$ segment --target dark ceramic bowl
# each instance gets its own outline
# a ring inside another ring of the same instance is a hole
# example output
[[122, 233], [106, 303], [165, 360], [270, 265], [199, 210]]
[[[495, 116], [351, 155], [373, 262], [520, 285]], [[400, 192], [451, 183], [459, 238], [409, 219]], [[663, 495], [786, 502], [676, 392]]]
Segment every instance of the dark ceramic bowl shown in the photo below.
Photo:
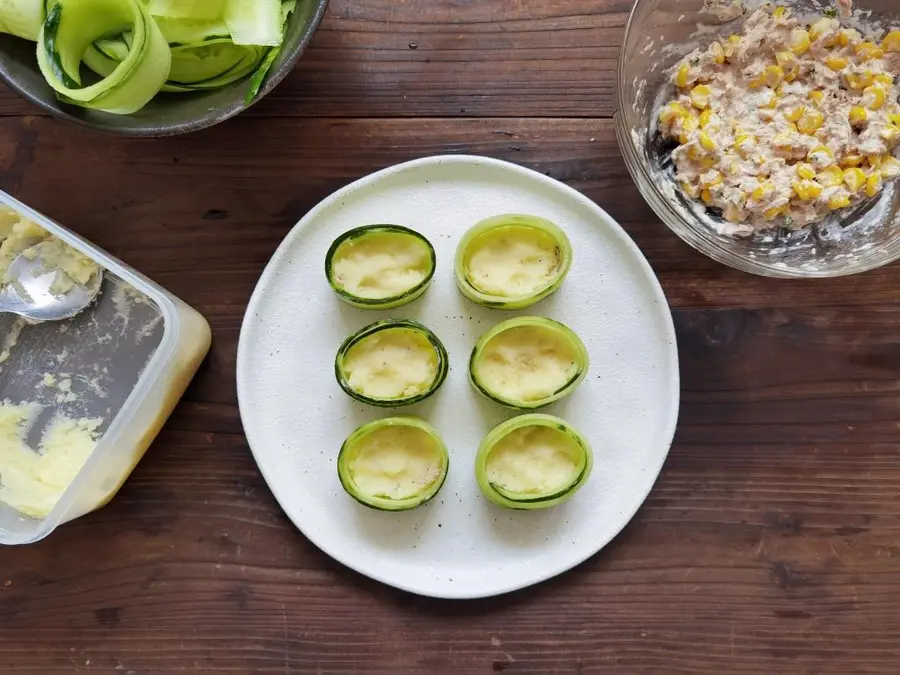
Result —
[[[144, 108], [132, 115], [115, 115], [60, 103], [40, 72], [37, 64], [34, 43], [4, 34], [0, 36], [0, 78], [14, 91], [54, 116], [88, 127], [121, 135], [151, 137], [173, 136], [188, 133], [212, 126], [240, 113], [250, 106], [243, 101], [250, 82], [243, 80], [213, 91], [184, 94], [159, 94]], [[301, 0], [289, 20], [284, 45], [254, 103], [269, 93], [292, 69], [304, 51], [324, 14], [328, 0]]]

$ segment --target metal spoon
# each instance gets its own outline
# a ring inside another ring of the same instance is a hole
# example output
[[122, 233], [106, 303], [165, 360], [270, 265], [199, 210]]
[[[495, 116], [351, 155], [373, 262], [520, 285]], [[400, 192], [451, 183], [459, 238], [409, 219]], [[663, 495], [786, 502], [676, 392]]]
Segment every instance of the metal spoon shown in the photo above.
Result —
[[8, 283], [0, 287], [0, 312], [10, 312], [34, 321], [54, 321], [69, 318], [78, 314], [91, 304], [101, 289], [103, 275], [102, 270], [98, 270], [85, 285], [75, 284], [71, 290], [64, 294], [53, 293], [50, 289], [59, 272], [46, 269], [39, 259], [31, 260], [22, 253], [13, 260], [8, 269]]

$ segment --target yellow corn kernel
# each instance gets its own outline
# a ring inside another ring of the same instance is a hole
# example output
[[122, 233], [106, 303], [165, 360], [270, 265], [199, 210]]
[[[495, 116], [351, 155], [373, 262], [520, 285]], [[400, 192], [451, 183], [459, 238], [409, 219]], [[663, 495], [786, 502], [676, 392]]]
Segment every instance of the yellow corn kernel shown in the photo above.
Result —
[[881, 190], [883, 186], [883, 180], [880, 172], [876, 172], [867, 178], [865, 190], [867, 197], [875, 197]]
[[834, 154], [827, 145], [818, 145], [812, 149], [806, 157], [811, 162], [813, 166], [823, 169], [827, 166], [834, 164]]
[[864, 172], [858, 168], [849, 168], [844, 170], [843, 175], [844, 182], [852, 192], [856, 192], [863, 188], [865, 185], [867, 178]]
[[772, 142], [773, 146], [777, 148], [791, 148], [794, 144], [794, 139], [791, 134], [787, 133], [778, 133], [773, 137]]
[[843, 184], [843, 171], [836, 166], [831, 166], [818, 174], [817, 181], [825, 187], [835, 187]]
[[689, 83], [690, 67], [687, 63], [683, 63], [676, 72], [675, 81], [676, 86], [683, 88], [687, 87]]
[[890, 114], [889, 117], [889, 121], [890, 123], [895, 125], [900, 126], [900, 114]]
[[831, 55], [825, 58], [825, 65], [829, 68], [834, 71], [840, 71], [846, 68], [849, 63], [845, 57]]
[[802, 28], [794, 28], [791, 32], [790, 42], [791, 50], [798, 55], [802, 55], [810, 49], [811, 44], [811, 40], [809, 32]]
[[864, 160], [863, 156], [856, 154], [849, 154], [841, 158], [839, 165], [844, 168], [848, 168], [857, 167], [861, 166]]
[[748, 154], [752, 151], [755, 145], [755, 137], [749, 134], [740, 134], [735, 138], [734, 148], [742, 158], [746, 159]]
[[797, 104], [799, 105], [788, 107], [783, 113], [785, 118], [790, 122], [795, 123], [799, 121], [806, 111], [806, 107], [801, 104]]
[[845, 47], [851, 44], [852, 40], [854, 36], [850, 31], [844, 30], [840, 30], [837, 34], [834, 41], [835, 46]]
[[767, 198], [774, 190], [774, 184], [770, 181], [765, 181], [752, 191], [750, 196], [756, 201], [761, 201]]
[[874, 74], [868, 70], [846, 74], [846, 80], [847, 84], [851, 89], [862, 90], [871, 85], [872, 85], [875, 80]]
[[717, 161], [713, 158], [708, 156], [703, 156], [699, 161], [700, 166], [703, 170], [707, 170], [711, 169], [716, 166]]
[[871, 155], [867, 155], [866, 159], [870, 167], [874, 169], [879, 169], [882, 165], [884, 161], [884, 156], [876, 154]]
[[696, 199], [700, 194], [700, 189], [696, 186], [686, 181], [681, 183], [682, 190], [690, 197]]
[[689, 158], [694, 161], [700, 161], [705, 155], [704, 151], [697, 145], [693, 143], [687, 146], [687, 154]]
[[789, 69], [796, 65], [797, 61], [796, 55], [791, 51], [782, 51], [775, 54], [777, 64], [783, 68]]
[[680, 120], [681, 126], [681, 132], [678, 139], [681, 144], [685, 144], [690, 141], [690, 137], [699, 127], [699, 121], [697, 117], [692, 114], [688, 113], [689, 114]]
[[852, 106], [849, 112], [849, 121], [852, 126], [862, 126], [867, 122], [868, 114], [865, 108], [858, 106]]
[[765, 71], [766, 77], [766, 84], [773, 89], [779, 85], [784, 80], [784, 71], [779, 65], [771, 65], [766, 67]]
[[671, 102], [662, 108], [659, 115], [659, 119], [662, 124], [669, 126], [673, 124], [678, 118], [685, 117], [687, 113], [686, 109], [678, 102]]
[[711, 94], [711, 88], [707, 85], [700, 84], [694, 87], [690, 93], [690, 99], [693, 106], [701, 110], [708, 107], [709, 103], [709, 98]]
[[897, 141], [900, 136], [900, 126], [893, 124], [888, 124], [881, 132], [881, 136], [885, 141], [889, 143], [893, 143]]
[[785, 204], [778, 207], [774, 207], [766, 210], [763, 214], [766, 220], [770, 221], [787, 212], [790, 204]]
[[803, 200], [813, 200], [818, 198], [822, 193], [824, 189], [822, 185], [813, 180], [796, 180], [792, 182], [792, 187], [799, 198]]
[[701, 131], [699, 135], [699, 141], [702, 148], [708, 152], [712, 152], [716, 150], [718, 146], [714, 140], [705, 131]]
[[884, 158], [880, 168], [880, 171], [884, 178], [894, 179], [895, 178], [900, 177], [900, 161], [893, 156], [887, 155]]
[[828, 202], [828, 206], [830, 210], [837, 210], [848, 207], [851, 202], [850, 198], [844, 195], [834, 195], [829, 198]]
[[[824, 17], [813, 23], [809, 30], [809, 37], [812, 41], [816, 41], [825, 35], [832, 32], [837, 26], [838, 22], [830, 18]], [[825, 46], [831, 46], [829, 44]]]
[[723, 175], [717, 171], [711, 171], [701, 176], [701, 185], [704, 187], [709, 189], [717, 186], [723, 183]]
[[882, 43], [882, 48], [888, 52], [900, 52], [900, 30], [895, 30], [886, 35]]
[[773, 109], [777, 106], [779, 99], [778, 95], [774, 91], [770, 91], [768, 94], [768, 101], [760, 104], [760, 107], [765, 108]]
[[894, 77], [887, 73], [879, 73], [874, 76], [874, 80], [879, 83], [885, 86], [890, 87], [894, 85]]
[[725, 54], [726, 59], [730, 59], [734, 54], [734, 52], [738, 44], [740, 44], [741, 38], [737, 35], [730, 35], [725, 42], [723, 46], [724, 56]]
[[865, 88], [862, 100], [862, 105], [872, 110], [878, 110], [882, 108], [886, 99], [886, 95], [884, 89], [879, 86], [876, 85]]
[[777, 19], [786, 19], [790, 13], [787, 7], [779, 6], [774, 9], [773, 13], [773, 17]]
[[751, 89], [757, 89], [765, 85], [767, 80], [766, 70], [764, 70], [749, 80], [748, 85]]
[[712, 56], [714, 61], [718, 64], [724, 64], [726, 57], [725, 52], [722, 46], [719, 42], [714, 42], [710, 44], [708, 49], [708, 53]]
[[822, 103], [825, 97], [825, 92], [821, 90], [811, 90], [808, 95], [809, 100], [818, 105]]
[[791, 68], [785, 73], [785, 82], [792, 83], [798, 78], [800, 74], [800, 67], [796, 65]]
[[855, 54], [859, 57], [862, 62], [883, 58], [884, 52], [878, 45], [872, 42], [866, 41], [858, 45], [855, 49]]
[[704, 189], [701, 193], [701, 198], [704, 203], [708, 205], [712, 204], [714, 200], [713, 196], [710, 190]]
[[823, 126], [825, 120], [823, 114], [817, 110], [812, 110], [804, 113], [804, 114], [797, 123], [798, 130], [802, 133], [809, 135], [812, 135]]
[[708, 108], [702, 112], [699, 118], [699, 123], [701, 128], [717, 128], [721, 126], [721, 118], [714, 112]]
[[816, 172], [813, 166], [807, 163], [801, 162], [796, 165], [796, 172], [799, 177], [803, 179], [811, 180], [816, 178]]

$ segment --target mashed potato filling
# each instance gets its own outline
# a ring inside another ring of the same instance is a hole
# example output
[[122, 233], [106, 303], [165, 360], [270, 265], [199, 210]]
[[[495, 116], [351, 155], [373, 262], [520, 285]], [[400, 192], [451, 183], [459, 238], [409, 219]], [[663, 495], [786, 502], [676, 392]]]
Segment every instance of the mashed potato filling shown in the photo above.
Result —
[[430, 252], [423, 242], [412, 236], [394, 232], [373, 232], [357, 238], [347, 240], [340, 245], [334, 255], [332, 266], [334, 280], [348, 293], [359, 298], [378, 300], [399, 296], [419, 286], [426, 278], [430, 269]]
[[673, 155], [676, 179], [685, 193], [728, 221], [727, 233], [738, 234], [778, 227], [796, 228], [825, 219], [827, 215], [879, 195], [886, 181], [900, 176], [900, 163], [892, 154], [900, 141], [900, 106], [897, 102], [896, 77], [900, 68], [900, 30], [880, 38], [843, 27], [838, 19], [821, 15], [809, 23], [796, 18], [787, 8], [766, 5], [749, 16], [741, 33], [712, 43], [707, 49], [694, 51], [674, 66], [671, 76], [676, 95], [659, 113], [660, 134], [678, 143]]
[[410, 397], [427, 390], [436, 378], [439, 364], [437, 352], [427, 337], [418, 331], [406, 328], [388, 328], [374, 333], [362, 339], [350, 348], [343, 360], [342, 367], [347, 382], [352, 389], [367, 397], [386, 400]]
[[39, 260], [39, 270], [56, 273], [50, 289], [53, 294], [63, 295], [71, 290], [76, 285], [86, 285], [99, 270], [99, 266], [89, 258], [53, 236], [37, 224], [5, 206], [0, 204], [0, 282], [7, 284], [13, 281], [9, 274], [9, 268], [13, 261], [21, 254], [30, 260]]
[[577, 376], [579, 369], [576, 350], [569, 340], [560, 332], [537, 326], [524, 325], [504, 330], [489, 340], [482, 349], [475, 365], [479, 382], [488, 390], [506, 399], [520, 401], [537, 401], [548, 397], [561, 389]]
[[559, 274], [563, 261], [557, 242], [551, 235], [538, 228], [516, 225], [493, 228], [476, 237], [469, 245], [469, 255], [466, 267], [466, 273], [470, 283], [479, 291], [488, 295], [513, 298], [529, 296], [553, 282]]
[[0, 501], [26, 515], [38, 518], [46, 517], [75, 478], [96, 446], [101, 419], [71, 419], [58, 414], [43, 433], [38, 449], [33, 450], [26, 443], [26, 437], [41, 409], [39, 405], [30, 403], [16, 404], [7, 401], [0, 404]]
[[423, 430], [414, 427], [398, 426], [388, 426], [373, 431], [359, 440], [353, 448], [354, 455], [349, 461], [350, 472], [353, 480], [359, 490], [366, 495], [397, 500], [415, 497], [441, 477], [442, 456], [433, 438]]
[[579, 478], [581, 449], [568, 435], [553, 427], [541, 426], [527, 426], [512, 431], [496, 443], [486, 460], [486, 471], [489, 482], [497, 488], [507, 493], [535, 498], [553, 494], [564, 490]]

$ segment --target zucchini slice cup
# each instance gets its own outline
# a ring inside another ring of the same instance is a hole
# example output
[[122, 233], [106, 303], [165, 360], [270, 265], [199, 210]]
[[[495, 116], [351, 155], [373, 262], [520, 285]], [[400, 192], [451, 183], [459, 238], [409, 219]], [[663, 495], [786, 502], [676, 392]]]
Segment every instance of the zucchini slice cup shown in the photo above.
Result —
[[432, 244], [422, 235], [408, 228], [397, 225], [368, 225], [345, 232], [334, 241], [326, 254], [325, 271], [329, 284], [341, 299], [356, 307], [371, 309], [389, 309], [412, 302], [425, 292], [435, 273], [436, 257]]
[[345, 491], [363, 505], [379, 510], [394, 511], [408, 510], [426, 503], [436, 495], [443, 485], [448, 472], [449, 460], [447, 449], [436, 430], [423, 420], [411, 417], [390, 417], [365, 424], [354, 431], [342, 445], [337, 462], [338, 476]]
[[361, 402], [381, 407], [397, 407], [420, 402], [432, 395], [445, 381], [449, 367], [449, 359], [446, 349], [436, 335], [426, 327], [413, 320], [394, 319], [379, 321], [369, 325], [347, 338], [339, 349], [335, 361], [335, 372], [338, 383], [349, 396]]
[[472, 352], [469, 363], [469, 381], [475, 389], [490, 400], [515, 409], [532, 410], [545, 406], [570, 394], [583, 380], [589, 370], [589, 355], [581, 339], [570, 328], [559, 322], [541, 317], [529, 316], [516, 318], [499, 323], [479, 338]]
[[492, 217], [479, 222], [464, 235], [457, 249], [455, 261], [455, 277], [461, 293], [472, 301], [487, 307], [510, 310], [529, 307], [557, 290], [563, 282], [571, 266], [572, 258], [572, 246], [566, 234], [551, 221], [534, 216], [510, 214]]
[[548, 508], [570, 499], [588, 479], [593, 466], [593, 453], [587, 440], [577, 431], [560, 418], [541, 414], [526, 414], [500, 424], [486, 435], [476, 455], [476, 479], [482, 492], [491, 502], [507, 508], [529, 510]]

